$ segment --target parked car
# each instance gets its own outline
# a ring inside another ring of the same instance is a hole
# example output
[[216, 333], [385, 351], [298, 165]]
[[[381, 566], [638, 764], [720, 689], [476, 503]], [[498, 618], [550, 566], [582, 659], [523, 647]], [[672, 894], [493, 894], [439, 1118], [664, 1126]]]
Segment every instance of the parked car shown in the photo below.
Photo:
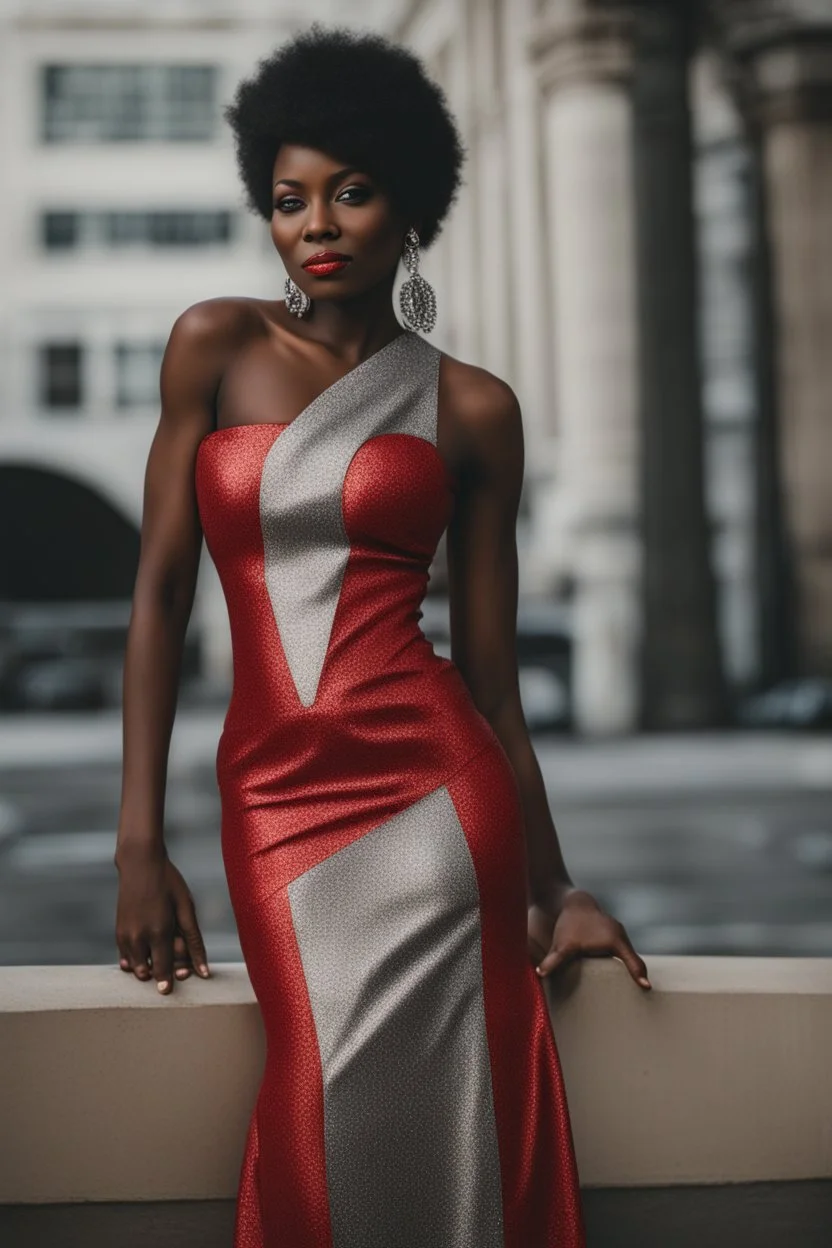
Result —
[[[124, 650], [131, 609], [130, 601], [53, 603], [0, 603], [0, 711], [63, 711], [100, 709], [120, 706]], [[199, 649], [197, 633], [192, 628], [186, 637], [182, 668], [183, 680], [190, 680], [199, 669]]]
[[746, 727], [756, 728], [812, 730], [823, 730], [832, 727], [832, 680], [816, 677], [785, 681], [767, 690], [747, 697], [740, 701], [737, 713], [739, 723]]
[[23, 663], [17, 672], [13, 687], [14, 699], [19, 709], [46, 711], [103, 709], [118, 703], [121, 664], [109, 659], [75, 655], [62, 655]]

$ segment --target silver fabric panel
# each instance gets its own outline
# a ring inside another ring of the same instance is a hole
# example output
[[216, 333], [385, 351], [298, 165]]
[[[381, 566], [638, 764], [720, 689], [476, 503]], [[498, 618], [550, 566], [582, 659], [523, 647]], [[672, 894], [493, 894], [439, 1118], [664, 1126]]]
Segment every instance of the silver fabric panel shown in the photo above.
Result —
[[326, 1166], [334, 1248], [503, 1248], [503, 1226], [500, 1167], [484, 1009], [478, 885], [468, 846], [448, 788], [442, 786], [289, 883], [288, 895], [315, 1022], [323, 1070]]
[[349, 543], [342, 519], [342, 491], [347, 469], [358, 448], [369, 438], [388, 433], [409, 433], [436, 444], [438, 370], [441, 352], [409, 329], [328, 387], [281, 432], [267, 454], [261, 479], [260, 512], [265, 558], [265, 579], [284, 653], [302, 705], [311, 706], [316, 696], [349, 553]]

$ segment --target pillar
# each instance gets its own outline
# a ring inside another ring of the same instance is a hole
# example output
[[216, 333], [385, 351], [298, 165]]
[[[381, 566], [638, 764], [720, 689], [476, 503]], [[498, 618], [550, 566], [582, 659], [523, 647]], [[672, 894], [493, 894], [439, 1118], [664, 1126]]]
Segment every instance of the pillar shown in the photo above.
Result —
[[729, 28], [729, 48], [745, 71], [745, 104], [759, 144], [769, 249], [771, 314], [774, 334], [773, 378], [777, 420], [778, 487], [782, 494], [787, 568], [793, 636], [789, 675], [832, 677], [832, 492], [828, 486], [832, 459], [832, 423], [829, 397], [832, 392], [832, 140], [832, 16], [814, 25], [795, 15], [799, 5], [783, 2], [777, 22], [737, 24]]
[[531, 47], [545, 99], [547, 198], [554, 322], [553, 345], [560, 451], [559, 474], [572, 547], [575, 636], [573, 686], [576, 729], [586, 734], [622, 733], [640, 728], [692, 728], [720, 721], [723, 703], [702, 485], [701, 440], [686, 87], [687, 61], [679, 15], [658, 7], [591, 0], [551, 0], [541, 15]]

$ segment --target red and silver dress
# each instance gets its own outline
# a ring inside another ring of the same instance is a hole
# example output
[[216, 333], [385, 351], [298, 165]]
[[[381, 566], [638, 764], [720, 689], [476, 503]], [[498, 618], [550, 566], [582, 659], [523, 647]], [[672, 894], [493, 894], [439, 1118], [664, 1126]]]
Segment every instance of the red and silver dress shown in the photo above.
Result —
[[431, 561], [452, 514], [455, 484], [436, 446], [439, 349], [406, 330], [325, 390], [290, 423], [226, 426], [203, 438], [197, 457], [196, 486], [202, 527], [225, 592], [232, 634], [234, 682], [216, 761], [222, 806], [222, 850], [242, 949], [267, 1036], [267, 1063], [248, 1131], [237, 1202], [234, 1248], [585, 1248], [580, 1193], [564, 1084], [544, 994], [528, 951], [522, 811], [513, 768], [453, 662], [437, 655], [419, 626]]

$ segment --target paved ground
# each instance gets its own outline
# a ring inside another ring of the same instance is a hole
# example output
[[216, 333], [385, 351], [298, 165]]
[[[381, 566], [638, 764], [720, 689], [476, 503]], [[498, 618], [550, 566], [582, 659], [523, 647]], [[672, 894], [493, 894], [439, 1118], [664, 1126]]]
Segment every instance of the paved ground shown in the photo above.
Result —
[[[727, 734], [585, 743], [557, 736], [535, 739], [564, 853], [574, 879], [624, 922], [639, 953], [694, 953], [832, 956], [832, 735]], [[120, 785], [121, 724], [119, 714], [0, 718], [0, 964], [104, 963], [115, 961], [114, 924], [117, 878], [112, 864]], [[219, 807], [213, 761], [222, 718], [216, 711], [179, 711], [172, 745], [167, 800], [167, 838], [171, 854], [193, 890], [211, 959], [241, 959], [219, 849]]]

